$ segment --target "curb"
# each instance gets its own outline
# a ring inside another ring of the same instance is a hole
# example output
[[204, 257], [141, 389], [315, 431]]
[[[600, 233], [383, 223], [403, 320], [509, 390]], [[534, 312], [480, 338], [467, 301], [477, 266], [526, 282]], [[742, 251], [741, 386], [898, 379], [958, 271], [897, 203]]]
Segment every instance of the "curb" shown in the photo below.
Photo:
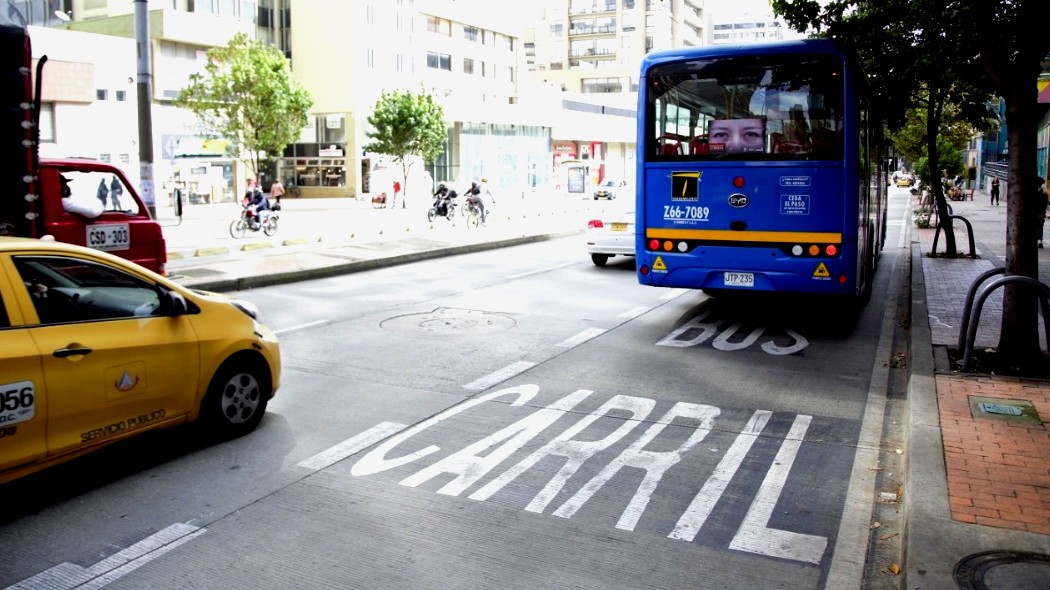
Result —
[[583, 230], [568, 231], [529, 235], [492, 241], [481, 242], [376, 258], [359, 260], [305, 269], [260, 275], [207, 280], [191, 280], [184, 282], [178, 278], [168, 277], [186, 288], [217, 292], [228, 292], [342, 275], [384, 267], [399, 265], [436, 258], [502, 248], [579, 235]]

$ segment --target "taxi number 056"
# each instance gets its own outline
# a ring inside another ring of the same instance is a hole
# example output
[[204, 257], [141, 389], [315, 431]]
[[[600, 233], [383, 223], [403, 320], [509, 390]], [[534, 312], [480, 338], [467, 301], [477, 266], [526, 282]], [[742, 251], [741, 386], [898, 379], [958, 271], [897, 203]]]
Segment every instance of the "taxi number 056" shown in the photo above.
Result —
[[86, 235], [86, 242], [87, 246], [95, 249], [108, 251], [113, 250], [127, 250], [130, 245], [130, 237], [129, 224], [95, 224], [87, 226]]
[[709, 207], [697, 206], [665, 205], [663, 217], [669, 220], [674, 219], [707, 221], [710, 213]]
[[32, 419], [35, 413], [35, 389], [32, 381], [23, 381], [0, 385], [0, 427], [12, 425]]

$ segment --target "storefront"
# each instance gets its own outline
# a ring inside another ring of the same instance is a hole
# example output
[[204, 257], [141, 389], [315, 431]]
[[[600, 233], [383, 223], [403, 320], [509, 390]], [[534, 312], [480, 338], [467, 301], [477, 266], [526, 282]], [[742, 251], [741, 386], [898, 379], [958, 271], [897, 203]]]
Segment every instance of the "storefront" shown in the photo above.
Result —
[[301, 197], [339, 197], [354, 196], [354, 191], [348, 185], [346, 116], [342, 114], [321, 114], [310, 116], [310, 123], [304, 129], [299, 141], [285, 149], [284, 157], [279, 161], [277, 171], [286, 189], [297, 188]]

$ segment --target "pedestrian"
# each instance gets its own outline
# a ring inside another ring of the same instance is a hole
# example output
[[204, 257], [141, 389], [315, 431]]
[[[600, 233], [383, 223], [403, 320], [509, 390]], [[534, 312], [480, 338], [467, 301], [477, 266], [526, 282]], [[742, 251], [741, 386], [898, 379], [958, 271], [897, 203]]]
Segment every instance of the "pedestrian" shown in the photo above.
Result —
[[102, 178], [98, 187], [96, 195], [102, 205], [104, 211], [107, 206], [108, 199], [109, 193], [109, 189], [104, 178]]
[[280, 204], [281, 200], [285, 193], [285, 190], [279, 178], [275, 179], [270, 188], [270, 195], [274, 202], [278, 205]]
[[1000, 189], [1000, 182], [998, 176], [993, 176], [991, 183], [991, 188], [990, 197], [991, 201], [990, 204], [997, 206], [999, 205]]
[[120, 198], [123, 193], [122, 183], [120, 181], [114, 174], [110, 184], [110, 197], [113, 209], [122, 211], [123, 207], [120, 203]]
[[1038, 238], [1037, 245], [1038, 248], [1043, 248], [1043, 241], [1044, 227], [1047, 214], [1048, 196], [1044, 187], [1044, 179], [1041, 177], [1036, 177], [1036, 183], [1038, 187], [1038, 194], [1035, 199], [1037, 204], [1034, 209], [1032, 217], [1033, 223], [1038, 222], [1038, 229], [1037, 234]]
[[[393, 180], [393, 196], [391, 201], [390, 208], [395, 208], [396, 202], [401, 190], [401, 183], [397, 180]], [[402, 207], [405, 208], [404, 198], [402, 196]]]

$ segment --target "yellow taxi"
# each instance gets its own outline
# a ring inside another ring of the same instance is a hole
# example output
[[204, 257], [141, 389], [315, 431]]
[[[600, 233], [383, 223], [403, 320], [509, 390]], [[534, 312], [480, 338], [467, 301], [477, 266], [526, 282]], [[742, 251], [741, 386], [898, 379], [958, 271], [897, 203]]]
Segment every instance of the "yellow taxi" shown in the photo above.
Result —
[[259, 322], [252, 303], [222, 295], [187, 289], [132, 262], [101, 251], [53, 241], [0, 237], [0, 484], [147, 431], [195, 421], [201, 428], [192, 431], [220, 441], [246, 434], [259, 424], [267, 405], [279, 386], [281, 362], [276, 334]]

